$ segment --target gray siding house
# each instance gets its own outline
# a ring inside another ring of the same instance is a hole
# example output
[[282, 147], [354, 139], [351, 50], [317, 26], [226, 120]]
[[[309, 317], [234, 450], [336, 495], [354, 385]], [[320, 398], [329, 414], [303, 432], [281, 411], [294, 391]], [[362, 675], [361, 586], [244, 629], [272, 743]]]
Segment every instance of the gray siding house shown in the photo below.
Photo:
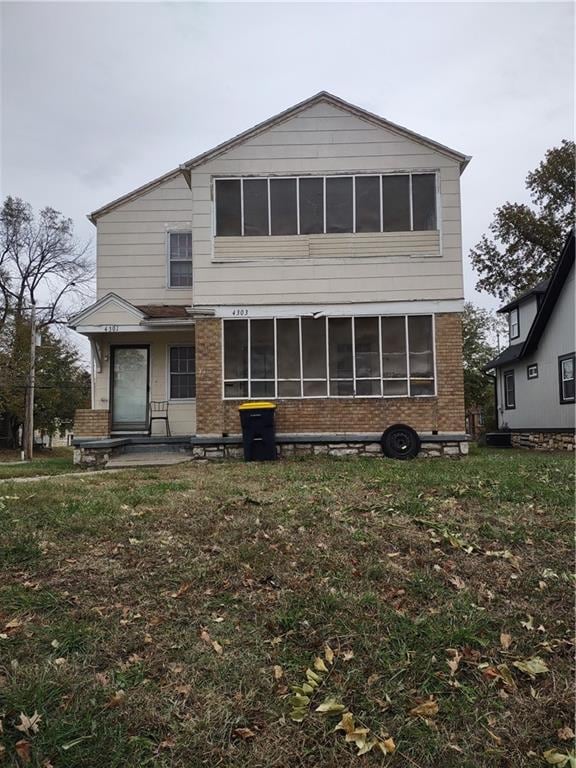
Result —
[[575, 294], [574, 271], [574, 234], [572, 230], [550, 279], [540, 283], [499, 310], [508, 316], [510, 346], [486, 366], [486, 371], [495, 370], [497, 416], [499, 429], [511, 432], [512, 446], [574, 450], [575, 404]]

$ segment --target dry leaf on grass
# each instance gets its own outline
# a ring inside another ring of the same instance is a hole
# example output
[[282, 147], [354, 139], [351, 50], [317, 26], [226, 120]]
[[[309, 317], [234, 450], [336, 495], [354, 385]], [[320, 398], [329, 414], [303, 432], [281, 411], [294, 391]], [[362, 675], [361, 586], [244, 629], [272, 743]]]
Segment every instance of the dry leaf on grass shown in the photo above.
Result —
[[418, 717], [433, 717], [438, 713], [439, 709], [439, 705], [437, 701], [432, 697], [431, 698], [421, 703], [414, 707], [410, 711], [410, 715]]
[[120, 689], [114, 693], [107, 703], [106, 708], [112, 708], [121, 706], [124, 702], [126, 698], [126, 692], [122, 689]]
[[334, 653], [331, 647], [327, 644], [326, 644], [324, 649], [324, 653], [326, 661], [330, 664], [333, 664], [334, 658]]
[[516, 661], [512, 664], [521, 671], [529, 675], [533, 679], [538, 674], [543, 674], [549, 672], [549, 669], [544, 661], [540, 657], [536, 656], [522, 661]]
[[284, 673], [282, 667], [279, 665], [274, 665], [273, 668], [273, 672], [275, 680], [278, 681], [282, 679]]
[[557, 735], [560, 740], [567, 741], [573, 740], [575, 738], [575, 734], [570, 726], [566, 726], [559, 729]]
[[31, 746], [29, 741], [23, 739], [16, 742], [15, 747], [16, 752], [22, 764], [26, 765], [30, 763], [31, 757]]
[[448, 578], [449, 583], [451, 583], [458, 591], [463, 590], [467, 587], [463, 579], [457, 575], [455, 575]]
[[219, 655], [223, 655], [223, 648], [221, 644], [217, 640], [213, 640], [207, 630], [202, 629], [200, 635], [200, 639], [206, 644], [211, 646], [214, 651]]
[[16, 726], [16, 729], [28, 736], [38, 733], [39, 728], [39, 724], [41, 720], [41, 715], [35, 710], [34, 714], [30, 717], [29, 717], [23, 713], [20, 714], [20, 724]]
[[234, 730], [234, 734], [240, 738], [245, 740], [255, 738], [256, 734], [249, 728], [245, 727], [240, 727], [235, 729]]
[[325, 664], [323, 659], [319, 657], [316, 657], [313, 665], [315, 670], [326, 673], [328, 672], [328, 669]]
[[570, 761], [570, 768], [576, 764], [576, 754], [573, 752], [569, 753], [561, 753], [554, 749], [551, 749], [544, 752], [543, 755], [544, 760], [550, 765], [557, 766], [557, 768], [564, 768]]
[[509, 633], [501, 632], [500, 637], [500, 643], [503, 650], [508, 650], [513, 642], [512, 637]]
[[344, 661], [350, 661], [353, 657], [354, 659], [354, 651], [352, 650], [345, 650], [342, 655]]
[[182, 584], [176, 592], [171, 593], [171, 598], [178, 599], [182, 597], [189, 591], [192, 586], [190, 582], [187, 582]]

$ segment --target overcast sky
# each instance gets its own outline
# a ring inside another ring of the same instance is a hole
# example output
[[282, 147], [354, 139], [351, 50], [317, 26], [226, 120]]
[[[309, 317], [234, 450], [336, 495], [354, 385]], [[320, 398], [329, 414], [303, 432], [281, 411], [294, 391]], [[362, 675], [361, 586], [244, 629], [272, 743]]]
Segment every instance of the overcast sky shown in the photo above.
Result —
[[[227, 3], [18, 3], [2, 3], [1, 193], [22, 196], [36, 208], [49, 204], [73, 218], [80, 239], [94, 238], [95, 230], [85, 217], [87, 213], [262, 120], [323, 89], [474, 157], [462, 178], [464, 254], [486, 230], [494, 210], [503, 200], [525, 200], [524, 178], [550, 148], [573, 134], [574, 102], [574, 6], [570, 3]], [[475, 277], [466, 265], [466, 297], [493, 308], [498, 302], [474, 291]]]

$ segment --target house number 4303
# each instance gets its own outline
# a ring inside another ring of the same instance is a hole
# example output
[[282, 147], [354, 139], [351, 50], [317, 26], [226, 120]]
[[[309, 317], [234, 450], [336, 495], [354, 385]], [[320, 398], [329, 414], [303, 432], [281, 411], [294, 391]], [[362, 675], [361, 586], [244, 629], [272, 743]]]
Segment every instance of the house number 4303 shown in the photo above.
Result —
[[119, 330], [119, 326], [115, 324], [113, 325], [108, 325], [104, 326], [104, 331], [107, 332], [116, 332]]
[[232, 310], [232, 316], [235, 317], [243, 317], [248, 316], [249, 312], [250, 311], [246, 308], [238, 308]]

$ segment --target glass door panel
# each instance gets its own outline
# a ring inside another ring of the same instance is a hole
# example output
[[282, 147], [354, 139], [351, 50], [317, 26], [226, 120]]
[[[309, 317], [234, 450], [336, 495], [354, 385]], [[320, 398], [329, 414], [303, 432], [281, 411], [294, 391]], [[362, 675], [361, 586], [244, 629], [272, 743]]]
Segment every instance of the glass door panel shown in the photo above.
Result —
[[142, 431], [148, 429], [148, 347], [112, 347], [112, 431]]

